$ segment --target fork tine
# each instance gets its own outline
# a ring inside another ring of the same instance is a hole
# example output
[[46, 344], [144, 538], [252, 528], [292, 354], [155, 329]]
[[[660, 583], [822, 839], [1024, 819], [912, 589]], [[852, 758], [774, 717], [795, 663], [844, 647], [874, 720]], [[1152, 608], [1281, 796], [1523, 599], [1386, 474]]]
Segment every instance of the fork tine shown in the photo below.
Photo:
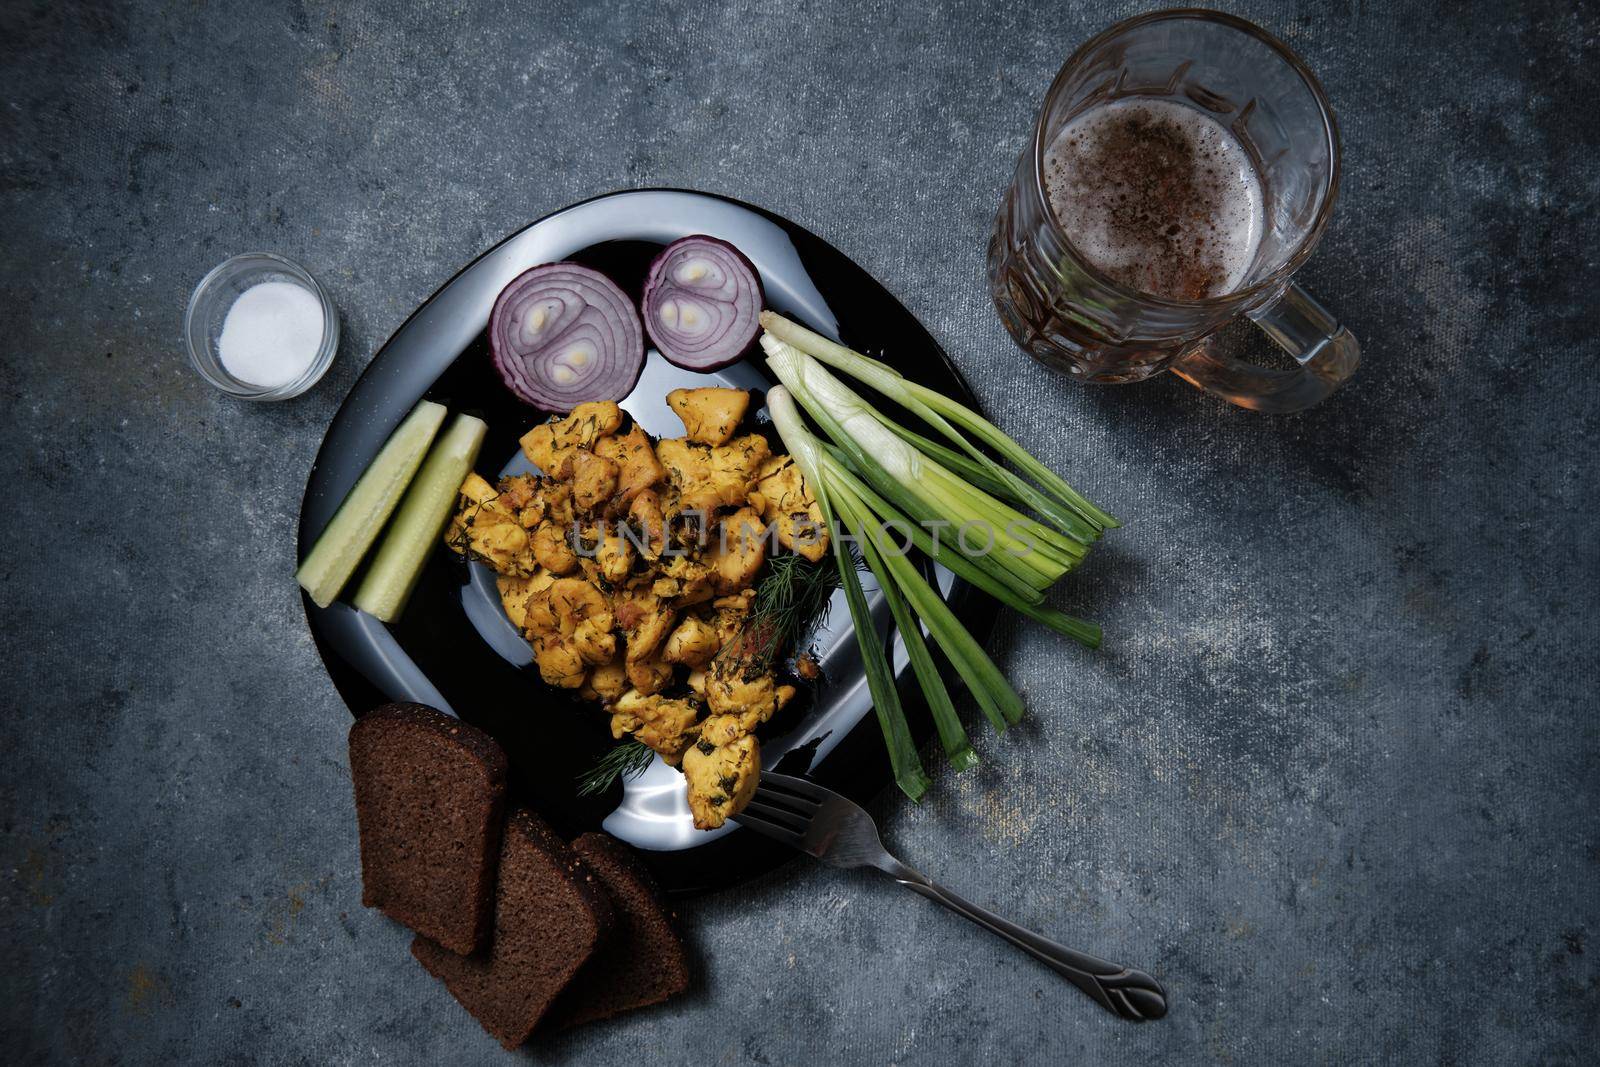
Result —
[[810, 820], [807, 815], [770, 803], [766, 803], [758, 796], [746, 805], [745, 811], [753, 811], [773, 822], [802, 834], [809, 828]]
[[791, 793], [814, 804], [820, 804], [828, 799], [832, 794], [822, 787], [806, 779], [767, 771], [761, 773], [760, 785]]
[[811, 814], [823, 805], [821, 801], [795, 793], [791, 793], [781, 785], [777, 785], [762, 779], [755, 787], [755, 795], [771, 803], [781, 802], [803, 814]]
[[733, 820], [744, 827], [799, 850], [803, 850], [804, 836], [760, 814], [751, 812], [751, 806], [747, 806], [745, 810], [733, 816]]
[[762, 785], [758, 787], [754, 794], [754, 798], [772, 806], [777, 807], [805, 819], [811, 818], [820, 808], [819, 804], [808, 799]]

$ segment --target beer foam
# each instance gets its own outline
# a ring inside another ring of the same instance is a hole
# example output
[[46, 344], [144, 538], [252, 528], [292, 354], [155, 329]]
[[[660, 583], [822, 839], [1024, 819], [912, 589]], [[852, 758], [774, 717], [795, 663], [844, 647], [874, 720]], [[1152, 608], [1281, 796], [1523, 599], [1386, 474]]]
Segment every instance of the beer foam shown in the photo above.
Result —
[[1094, 107], [1067, 124], [1048, 148], [1044, 160], [1044, 182], [1052, 212], [1074, 246], [1090, 264], [1125, 286], [1162, 298], [1189, 300], [1225, 294], [1242, 285], [1256, 257], [1265, 224], [1260, 179], [1244, 147], [1225, 127], [1202, 111], [1168, 99], [1133, 97]]

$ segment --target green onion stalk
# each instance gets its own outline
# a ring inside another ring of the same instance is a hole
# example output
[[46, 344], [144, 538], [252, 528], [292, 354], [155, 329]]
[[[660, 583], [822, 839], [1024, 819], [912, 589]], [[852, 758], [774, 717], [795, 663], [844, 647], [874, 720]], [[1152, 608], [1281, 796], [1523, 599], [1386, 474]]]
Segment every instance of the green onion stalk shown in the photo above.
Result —
[[[1077, 523], [1061, 519], [1064, 525], [1086, 530], [1091, 539], [1104, 529], [1120, 526], [1120, 522], [1084, 497], [1002, 431], [970, 408], [908, 379], [888, 365], [850, 349], [773, 312], [763, 310], [760, 323], [768, 333], [878, 391], [938, 431], [999, 483], [1009, 486], [1026, 501], [1042, 500], [1055, 502], [1038, 510], [1054, 519], [1059, 509], [1077, 517]], [[1036, 486], [996, 463], [960, 430], [970, 433], [1019, 468]]]
[[[930, 783], [917, 752], [890, 667], [875, 628], [854, 561], [841, 539], [835, 536], [829, 539], [864, 663], [865, 672], [876, 715], [886, 743], [897, 786], [914, 801], [920, 801]], [[830, 495], [820, 473], [820, 443], [805, 429], [789, 392], [780, 386], [768, 391], [767, 407], [790, 456], [794, 459], [819, 505], [829, 531], [838, 529]]]
[[[960, 771], [978, 763], [933, 654], [936, 647], [972, 693], [981, 710], [997, 733], [1020, 720], [1024, 701], [906, 554], [912, 546], [954, 574], [1028, 617], [1091, 648], [1101, 643], [1100, 626], [1043, 605], [1046, 590], [1078, 564], [1105, 529], [1120, 525], [973, 410], [904, 378], [896, 371], [770, 312], [763, 312], [761, 345], [780, 384], [767, 394], [773, 423], [816, 498], [833, 537], [833, 550], [866, 666], [867, 679], [897, 782], [908, 795], [919, 799], [929, 782], [913, 745], [888, 661], [879, 642], [839, 523], [849, 526], [884, 594], [949, 761]], [[891, 419], [832, 372], [845, 374], [891, 400], [932, 430], [942, 441]], [[823, 433], [819, 438], [803, 423], [802, 407]], [[1001, 466], [986, 448], [1016, 468]]]
[[879, 413], [817, 360], [769, 334], [760, 340], [772, 371], [847, 457], [851, 465], [879, 494], [916, 523], [934, 531], [947, 547], [962, 554], [1000, 583], [1017, 589], [1031, 604], [1040, 602], [1044, 591], [1080, 562], [1088, 546], [1059, 527], [1035, 520], [927, 456], [889, 429]]

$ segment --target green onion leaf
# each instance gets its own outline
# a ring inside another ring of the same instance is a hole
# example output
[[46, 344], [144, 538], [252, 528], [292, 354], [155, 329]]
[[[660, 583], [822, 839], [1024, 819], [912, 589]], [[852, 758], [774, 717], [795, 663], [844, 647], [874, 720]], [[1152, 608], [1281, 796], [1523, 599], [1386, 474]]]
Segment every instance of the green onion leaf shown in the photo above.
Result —
[[899, 632], [906, 646], [909, 661], [927, 702], [947, 757], [957, 772], [977, 766], [978, 760], [954, 707], [953, 701], [923, 638], [920, 626], [892, 580], [886, 580], [887, 568], [870, 540], [862, 538], [861, 547], [868, 566], [878, 578]]
[[[1019, 467], [1046, 491], [1097, 529], [1119, 526], [1119, 521], [1096, 506], [991, 423], [965, 405], [910, 380], [886, 364], [843, 346], [771, 311], [761, 313], [761, 324], [770, 334], [868, 385], [928, 423], [1002, 481], [1010, 474], [983, 453], [950, 423], [956, 423]], [[1027, 483], [1011, 474], [1019, 490]]]
[[[888, 749], [892, 770], [899, 788], [914, 801], [919, 801], [931, 782], [923, 768], [903, 710], [893, 676], [877, 634], [852, 556], [839, 538], [833, 536], [831, 546], [857, 638], [876, 715]], [[787, 390], [780, 386], [769, 391], [766, 402], [774, 424], [790, 455], [794, 458], [819, 505], [830, 531], [836, 528], [830, 495], [820, 475], [820, 446], [805, 427]]]
[[844, 518], [875, 545], [892, 578], [964, 680], [998, 733], [1021, 719], [1023, 711], [1023, 701], [977, 642], [960, 624], [946, 603], [930, 587], [896, 545], [891, 544], [880, 524], [870, 518], [859, 501], [843, 485], [834, 485], [831, 491]]

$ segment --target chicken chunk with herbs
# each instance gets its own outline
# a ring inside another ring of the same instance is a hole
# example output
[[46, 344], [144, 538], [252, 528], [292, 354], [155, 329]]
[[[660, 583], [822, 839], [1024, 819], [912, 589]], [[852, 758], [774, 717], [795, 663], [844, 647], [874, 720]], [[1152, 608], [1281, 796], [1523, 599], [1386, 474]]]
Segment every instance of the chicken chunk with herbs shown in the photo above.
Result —
[[689, 440], [713, 446], [726, 444], [732, 437], [745, 415], [750, 397], [747, 390], [714, 387], [675, 389], [667, 394], [667, 402], [682, 422]]
[[572, 496], [573, 503], [581, 514], [591, 514], [601, 505], [609, 501], [617, 487], [620, 470], [616, 462], [583, 448], [573, 448], [569, 454], [568, 463], [571, 474]]
[[628, 681], [633, 688], [646, 695], [658, 694], [670, 685], [674, 677], [673, 666], [665, 661], [659, 654], [646, 659], [630, 660], [625, 663], [625, 669]]
[[770, 449], [764, 437], [752, 434], [737, 438], [724, 445], [713, 446], [682, 439], [662, 440], [656, 449], [676, 497], [676, 512], [693, 511], [709, 515], [717, 509], [744, 505], [761, 464], [769, 457]]
[[[742, 735], [753, 732], [753, 725], [739, 714], [710, 715], [702, 721], [699, 727], [699, 736], [703, 742], [716, 746], [725, 745]], [[780, 709], [788, 704], [795, 694], [795, 686], [784, 685], [777, 687], [777, 707]]]
[[612, 585], [622, 584], [628, 577], [633, 565], [635, 552], [632, 542], [615, 527], [603, 525], [591, 531], [586, 531], [593, 539], [593, 559], [601, 579]]
[[532, 554], [542, 568], [552, 574], [559, 576], [568, 575], [578, 569], [579, 560], [567, 538], [567, 528], [557, 523], [547, 521], [539, 524], [532, 534]]
[[611, 707], [613, 736], [618, 738], [631, 735], [657, 752], [669, 764], [676, 765], [695, 737], [694, 729], [698, 718], [698, 708], [689, 700], [667, 698], [631, 690], [622, 695]]
[[546, 475], [561, 479], [568, 477], [567, 465], [572, 449], [592, 449], [599, 439], [616, 432], [621, 427], [622, 415], [620, 407], [614, 402], [579, 403], [566, 418], [555, 419], [535, 427], [521, 438], [520, 442], [524, 455]]
[[593, 450], [595, 454], [615, 464], [619, 472], [613, 495], [606, 510], [611, 514], [621, 514], [642, 493], [665, 480], [666, 472], [657, 456], [650, 437], [636, 424], [627, 434], [604, 437], [596, 442]]
[[810, 491], [797, 464], [788, 456], [772, 456], [766, 460], [758, 471], [751, 503], [759, 507], [763, 520], [772, 525], [779, 544], [813, 562], [822, 560], [828, 549], [828, 536], [821, 510]]
[[541, 570], [530, 576], [498, 575], [496, 581], [497, 589], [508, 618], [520, 631], [527, 627], [527, 603], [532, 596], [543, 592], [554, 582], [555, 576]]
[[635, 541], [636, 547], [648, 560], [658, 560], [666, 548], [666, 526], [659, 495], [654, 489], [647, 489], [633, 498], [627, 513], [627, 534]]
[[563, 689], [577, 689], [583, 685], [589, 667], [573, 644], [558, 634], [548, 633], [534, 637], [532, 643], [535, 659], [542, 679], [549, 685]]
[[612, 703], [629, 689], [625, 664], [620, 657], [607, 664], [596, 666], [589, 672], [579, 694], [584, 699], [605, 704]]
[[669, 636], [664, 647], [663, 656], [668, 662], [698, 668], [708, 663], [721, 647], [721, 642], [715, 629], [703, 619], [690, 615], [682, 620]]
[[651, 586], [655, 595], [680, 607], [689, 607], [710, 600], [715, 594], [714, 585], [716, 573], [713, 567], [708, 563], [682, 556], [666, 558], [657, 569], [661, 575]]
[[529, 548], [528, 532], [521, 526], [515, 513], [503, 504], [498, 490], [476, 474], [471, 474], [462, 485], [459, 497], [461, 504], [446, 533], [446, 543], [455, 551], [486, 562], [501, 574], [526, 577], [534, 573], [538, 565]]
[[706, 560], [714, 569], [713, 585], [715, 592], [721, 595], [731, 594], [750, 586], [766, 559], [768, 539], [766, 525], [754, 509], [745, 506], [724, 519]]
[[722, 745], [708, 745], [703, 741], [689, 748], [682, 756], [682, 769], [688, 785], [688, 801], [696, 828], [705, 830], [718, 828], [732, 815], [743, 809], [749, 802], [758, 784], [760, 772], [759, 745], [753, 736], [745, 734]]
[[617, 651], [616, 637], [612, 632], [615, 624], [609, 602], [599, 590], [582, 579], [563, 578], [555, 580], [545, 591], [528, 597], [526, 621], [528, 633], [536, 639], [536, 658], [545, 681], [564, 688], [577, 688], [582, 685], [587, 667], [611, 662]]
[[777, 685], [769, 667], [756, 664], [746, 659], [724, 653], [713, 659], [707, 669], [705, 699], [712, 716], [736, 716], [746, 732], [752, 731], [772, 718], [778, 707]]
[[615, 615], [617, 624], [622, 628], [626, 637], [628, 662], [637, 662], [652, 658], [673, 628], [678, 611], [647, 588], [630, 587], [617, 594]]

